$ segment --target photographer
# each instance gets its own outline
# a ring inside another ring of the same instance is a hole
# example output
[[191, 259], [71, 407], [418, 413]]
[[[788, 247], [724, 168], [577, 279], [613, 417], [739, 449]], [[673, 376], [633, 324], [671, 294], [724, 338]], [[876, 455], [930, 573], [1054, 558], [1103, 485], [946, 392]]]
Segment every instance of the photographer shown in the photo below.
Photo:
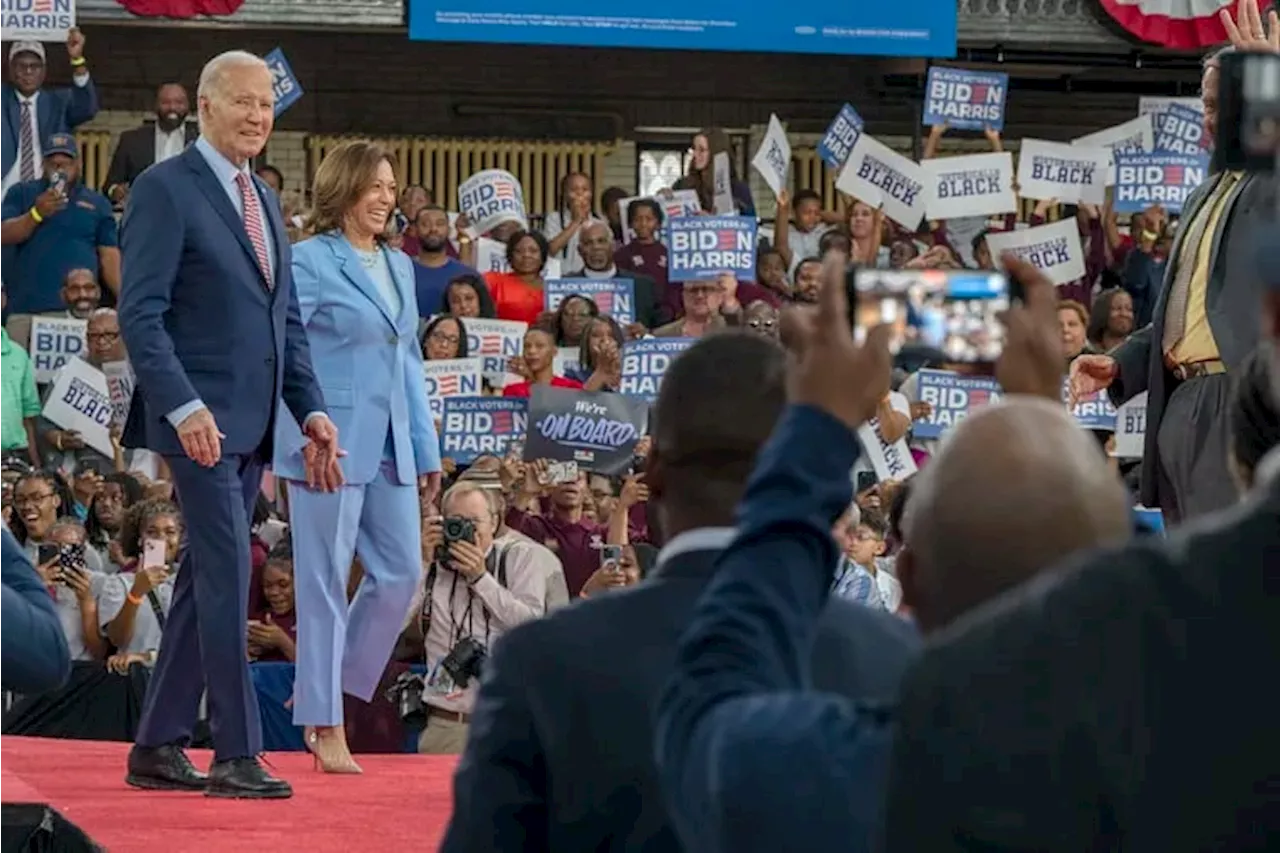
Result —
[[408, 631], [421, 635], [428, 671], [418, 708], [413, 696], [400, 696], [404, 716], [423, 715], [426, 724], [419, 741], [419, 752], [429, 754], [460, 754], [465, 744], [478, 680], [489, 648], [502, 632], [544, 614], [546, 577], [514, 546], [495, 546], [494, 538], [502, 516], [495, 494], [472, 482], [461, 481], [446, 491], [441, 504], [444, 516], [424, 521], [423, 550], [430, 561], [422, 590], [410, 610]]

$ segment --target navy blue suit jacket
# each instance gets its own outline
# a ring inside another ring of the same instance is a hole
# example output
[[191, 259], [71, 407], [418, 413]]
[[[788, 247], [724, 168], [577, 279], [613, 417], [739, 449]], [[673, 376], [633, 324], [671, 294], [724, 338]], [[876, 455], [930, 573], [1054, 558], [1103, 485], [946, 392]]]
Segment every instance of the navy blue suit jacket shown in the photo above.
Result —
[[[78, 126], [92, 119], [99, 110], [98, 100], [92, 77], [84, 86], [72, 86], [61, 89], [42, 88], [36, 102], [37, 122], [41, 137], [40, 142], [42, 146], [45, 140], [54, 133], [70, 133]], [[20, 136], [20, 107], [15, 89], [8, 82], [0, 85], [0, 101], [3, 105], [3, 161], [0, 167], [0, 174], [7, 174], [17, 158]]]
[[21, 547], [6, 527], [0, 534], [2, 538], [2, 599], [0, 647], [4, 689], [22, 693], [36, 694], [51, 690], [63, 684], [70, 674], [71, 664], [67, 642], [50, 594]]
[[136, 387], [123, 437], [127, 447], [146, 447], [163, 454], [183, 455], [181, 444], [166, 415], [199, 398], [210, 410], [223, 434], [223, 454], [248, 454], [260, 449], [269, 461], [277, 400], [282, 399], [301, 424], [309, 413], [326, 411], [315, 375], [292, 281], [290, 245], [280, 213], [265, 185], [254, 177], [276, 253], [274, 288], [267, 289], [239, 213], [198, 149], [194, 145], [178, 156], [156, 165], [138, 177], [131, 190], [121, 230], [122, 283], [118, 320], [136, 377]]
[[891, 744], [889, 703], [858, 703], [822, 689], [811, 668], [812, 653], [822, 645], [819, 616], [827, 604], [839, 550], [828, 531], [853, 498], [849, 472], [859, 454], [856, 433], [817, 408], [791, 406], [762, 453], [739, 509], [738, 538], [722, 553], [718, 572], [698, 604], [679, 647], [673, 673], [657, 705], [656, 757], [668, 806], [686, 849], [712, 853], [857, 851], [871, 849], [878, 826]]

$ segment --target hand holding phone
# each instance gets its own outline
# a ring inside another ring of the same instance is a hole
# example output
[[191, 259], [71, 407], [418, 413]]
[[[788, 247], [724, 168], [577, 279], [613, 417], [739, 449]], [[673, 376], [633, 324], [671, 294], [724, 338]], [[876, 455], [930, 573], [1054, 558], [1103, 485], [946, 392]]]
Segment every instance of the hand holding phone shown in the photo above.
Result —
[[579, 476], [578, 465], [576, 461], [551, 461], [548, 466], [548, 485], [560, 485], [577, 481]]
[[153, 568], [164, 567], [167, 562], [167, 543], [161, 539], [146, 539], [144, 543], [143, 568]]

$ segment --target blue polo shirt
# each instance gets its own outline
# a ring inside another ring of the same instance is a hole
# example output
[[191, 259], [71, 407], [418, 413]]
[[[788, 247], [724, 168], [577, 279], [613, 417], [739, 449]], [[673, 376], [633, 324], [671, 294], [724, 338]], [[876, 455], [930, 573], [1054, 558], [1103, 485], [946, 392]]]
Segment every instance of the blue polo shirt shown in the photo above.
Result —
[[414, 260], [413, 267], [414, 271], [418, 311], [421, 318], [427, 319], [441, 312], [442, 308], [444, 293], [450, 280], [460, 275], [466, 274], [479, 275], [477, 270], [451, 258], [440, 268], [429, 268]]
[[[118, 229], [109, 201], [100, 193], [77, 183], [71, 186], [67, 207], [38, 224], [27, 242], [11, 247], [15, 250], [6, 260], [5, 278], [9, 313], [39, 313], [63, 310], [61, 288], [66, 271], [76, 268], [90, 269], [97, 275], [99, 270], [98, 247], [118, 247]], [[36, 198], [50, 186], [44, 178], [15, 184], [4, 197], [1, 214], [4, 221], [21, 216], [34, 206]]]

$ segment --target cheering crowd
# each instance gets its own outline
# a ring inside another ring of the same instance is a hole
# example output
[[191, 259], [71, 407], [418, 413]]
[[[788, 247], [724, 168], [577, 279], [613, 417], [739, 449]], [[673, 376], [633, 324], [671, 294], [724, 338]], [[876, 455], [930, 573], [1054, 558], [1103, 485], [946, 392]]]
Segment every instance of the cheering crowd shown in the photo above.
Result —
[[[1274, 574], [1277, 405], [1275, 342], [1261, 339], [1252, 225], [1274, 187], [1200, 152], [1206, 180], [1157, 204], [1122, 202], [1124, 157], [1160, 156], [1164, 113], [1145, 113], [1148, 130], [1067, 152], [1023, 143], [1016, 173], [998, 129], [978, 126], [1000, 162], [938, 156], [949, 123], [933, 122], [919, 163], [877, 144], [867, 128], [827, 133], [838, 202], [789, 180], [790, 145], [771, 128], [753, 165], [773, 190], [774, 221], [761, 221], [727, 133], [711, 127], [692, 137], [686, 175], [652, 198], [563, 173], [555, 211], [526, 211], [519, 178], [497, 169], [474, 174], [453, 200], [399, 182], [396, 160], [379, 144], [354, 138], [326, 152], [299, 215], [284, 215], [279, 173], [255, 159], [272, 131], [269, 75], [255, 56], [231, 51], [205, 66], [196, 96], [200, 135], [189, 132], [187, 91], [171, 83], [158, 90], [155, 167], [133, 171], [119, 151], [103, 193], [82, 184], [74, 127], [97, 110], [78, 30], [67, 43], [77, 75], [69, 95], [43, 88], [44, 46], [20, 41], [8, 49], [12, 85], [27, 110], [4, 180], [3, 518], [34, 569], [73, 663], [70, 676], [7, 687], [4, 732], [133, 740], [129, 784], [246, 797], [289, 797], [290, 788], [257, 763], [268, 718], [285, 720], [279, 748], [310, 748], [324, 772], [360, 773], [359, 752], [461, 754], [446, 850], [631, 848], [708, 850], [863, 849], [882, 833], [890, 849], [1242, 849], [1274, 830], [1275, 739], [1254, 726], [1271, 702], [1244, 713], [1217, 758], [1187, 728], [1207, 698], [1190, 686], [1189, 660], [1218, 696], [1239, 694], [1205, 649], [1276, 648], [1273, 619], [1259, 627]], [[853, 266], [936, 276], [938, 271], [1006, 273], [1016, 296], [960, 346], [890, 346], [844, 276]], [[1160, 557], [1160, 544], [1123, 544], [1222, 511], [1249, 528], [1192, 566]], [[1195, 601], [1171, 597], [1167, 637], [1112, 609], [1173, 574]], [[1280, 26], [1243, 0], [1228, 26], [1234, 49], [1280, 52]], [[1091, 564], [1078, 583], [1051, 568], [1102, 546], [1150, 573], [1125, 585]], [[1206, 150], [1216, 134], [1220, 52], [1206, 59], [1199, 110]], [[1203, 594], [1188, 575], [1235, 552], [1232, 581]], [[206, 684], [248, 720], [219, 727], [197, 700]], [[967, 207], [940, 203], [963, 174], [984, 175]], [[80, 337], [51, 363], [35, 351], [41, 335]], [[189, 743], [212, 743], [216, 762], [205, 775], [183, 753]], [[1085, 657], [1065, 660], [1082, 623], [1096, 627]], [[196, 285], [227, 279], [233, 292], [219, 303]], [[1190, 766], [1178, 770], [1167, 740], [1182, 742]], [[1074, 157], [1084, 166], [1055, 172], [1039, 163]], [[61, 107], [52, 118], [28, 105], [48, 97]], [[241, 568], [216, 583], [212, 563]], [[1218, 625], [1235, 606], [1250, 618]]]

